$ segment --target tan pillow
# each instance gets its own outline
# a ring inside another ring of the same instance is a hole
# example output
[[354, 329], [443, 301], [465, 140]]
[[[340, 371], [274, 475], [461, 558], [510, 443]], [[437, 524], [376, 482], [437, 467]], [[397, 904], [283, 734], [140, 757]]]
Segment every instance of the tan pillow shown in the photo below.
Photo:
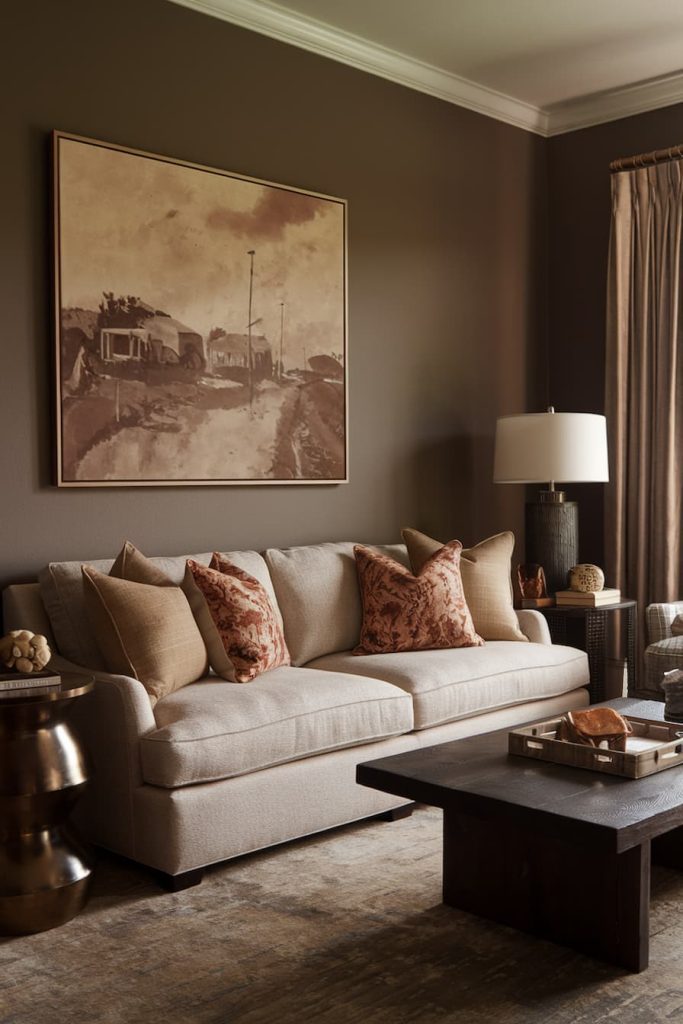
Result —
[[[521, 630], [513, 605], [510, 577], [511, 561], [515, 540], [513, 532], [507, 531], [491, 537], [468, 549], [462, 551], [460, 568], [465, 596], [477, 633], [486, 640], [508, 640], [528, 642], [527, 638]], [[413, 572], [417, 573], [428, 558], [442, 547], [441, 543], [414, 529], [406, 528], [401, 533], [407, 546]]]
[[360, 642], [354, 654], [398, 653], [408, 651], [479, 646], [484, 642], [475, 631], [463, 592], [459, 566], [462, 545], [457, 540], [439, 548], [415, 574], [392, 558], [362, 545], [354, 547], [362, 600], [363, 614]]
[[264, 587], [250, 574], [214, 553], [209, 568], [191, 559], [187, 561], [184, 589], [208, 650], [211, 666], [216, 673], [231, 682], [246, 683], [267, 671], [291, 662], [279, 618]]
[[678, 614], [674, 619], [671, 626], [671, 630], [672, 636], [679, 636], [683, 634], [683, 614]]
[[108, 576], [128, 580], [132, 582], [143, 583], [156, 586], [175, 586], [173, 580], [150, 560], [141, 553], [130, 541], [126, 541], [122, 549], [116, 558]]
[[86, 610], [108, 671], [134, 677], [144, 684], [153, 704], [162, 697], [202, 677], [208, 669], [205, 645], [183, 590], [174, 586], [158, 586], [107, 576], [88, 566], [82, 566]]

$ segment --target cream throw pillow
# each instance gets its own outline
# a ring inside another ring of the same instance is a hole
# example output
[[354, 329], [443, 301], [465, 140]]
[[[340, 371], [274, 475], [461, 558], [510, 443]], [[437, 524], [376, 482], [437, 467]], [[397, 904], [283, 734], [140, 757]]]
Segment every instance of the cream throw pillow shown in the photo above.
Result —
[[[489, 538], [468, 549], [462, 550], [460, 567], [465, 599], [470, 610], [476, 632], [485, 640], [508, 640], [528, 642], [527, 638], [521, 630], [513, 605], [510, 577], [511, 561], [515, 540], [513, 532], [507, 531]], [[414, 529], [406, 528], [401, 533], [407, 546], [413, 572], [416, 576], [429, 557], [442, 548], [443, 544]]]
[[105, 575], [90, 567], [82, 566], [86, 610], [98, 645], [108, 671], [136, 678], [146, 687], [153, 705], [161, 698], [202, 677], [209, 670], [205, 646], [186, 597], [180, 587], [142, 583]]

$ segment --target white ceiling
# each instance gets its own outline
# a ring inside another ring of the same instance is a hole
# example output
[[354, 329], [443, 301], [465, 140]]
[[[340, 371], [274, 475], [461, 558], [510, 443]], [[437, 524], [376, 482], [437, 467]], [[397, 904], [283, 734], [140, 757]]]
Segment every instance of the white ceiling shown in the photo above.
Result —
[[242, 25], [542, 134], [548, 135], [683, 101], [683, 0], [282, 0], [278, 4], [263, 0], [173, 0], [188, 6]]

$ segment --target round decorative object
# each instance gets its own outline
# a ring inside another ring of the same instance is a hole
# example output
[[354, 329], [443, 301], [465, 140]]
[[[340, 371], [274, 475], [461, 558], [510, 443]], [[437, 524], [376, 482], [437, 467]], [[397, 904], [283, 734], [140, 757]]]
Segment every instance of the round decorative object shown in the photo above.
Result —
[[41, 672], [50, 660], [51, 652], [45, 637], [27, 630], [14, 630], [0, 639], [0, 661], [7, 667], [21, 673]]
[[597, 565], [583, 563], [575, 566], [570, 569], [568, 574], [569, 582], [569, 587], [571, 590], [583, 593], [588, 593], [601, 591], [604, 587], [604, 573]]

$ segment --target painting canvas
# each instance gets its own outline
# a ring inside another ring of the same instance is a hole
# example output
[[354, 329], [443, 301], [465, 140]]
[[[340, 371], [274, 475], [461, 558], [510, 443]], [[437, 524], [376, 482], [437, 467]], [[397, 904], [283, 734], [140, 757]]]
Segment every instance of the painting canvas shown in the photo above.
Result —
[[92, 486], [269, 483], [330, 483], [347, 481], [346, 262], [346, 204], [343, 200], [62, 133], [54, 132], [55, 281], [56, 285], [57, 485]]

